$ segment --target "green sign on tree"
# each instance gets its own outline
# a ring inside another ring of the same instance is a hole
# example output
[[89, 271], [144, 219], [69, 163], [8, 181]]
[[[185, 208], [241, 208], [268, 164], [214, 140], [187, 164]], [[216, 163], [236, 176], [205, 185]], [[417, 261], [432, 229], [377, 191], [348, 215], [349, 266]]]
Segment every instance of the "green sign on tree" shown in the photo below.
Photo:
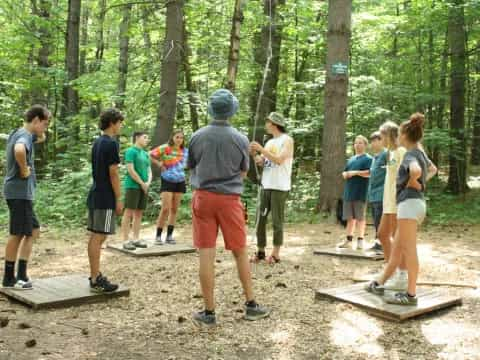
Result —
[[337, 62], [332, 65], [332, 74], [335, 75], [346, 75], [348, 71], [348, 65], [345, 63], [341, 62]]

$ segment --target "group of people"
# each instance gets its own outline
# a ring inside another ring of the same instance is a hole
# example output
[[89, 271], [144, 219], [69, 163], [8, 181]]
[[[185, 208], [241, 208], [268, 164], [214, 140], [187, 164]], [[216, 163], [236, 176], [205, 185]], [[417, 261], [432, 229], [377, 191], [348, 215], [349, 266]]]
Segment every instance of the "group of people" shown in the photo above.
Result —
[[[119, 144], [116, 139], [120, 134], [125, 115], [113, 107], [102, 112], [99, 123], [102, 134], [93, 142], [91, 156], [93, 183], [87, 197], [88, 216], [87, 227], [89, 232], [88, 253], [90, 268], [89, 284], [92, 292], [107, 293], [119, 289], [99, 270], [102, 245], [108, 236], [115, 233], [116, 217], [123, 214], [121, 229], [125, 249], [143, 248], [148, 245], [140, 239], [141, 219], [147, 205], [149, 188], [152, 182], [152, 164], [160, 169], [162, 207], [156, 223], [155, 245], [175, 244], [173, 234], [177, 212], [186, 187], [185, 169], [190, 169], [190, 183], [193, 190], [192, 205], [193, 241], [199, 252], [199, 274], [205, 309], [194, 314], [194, 320], [201, 324], [212, 325], [216, 324], [214, 293], [214, 273], [216, 240], [220, 227], [226, 248], [233, 253], [245, 295], [245, 320], [256, 320], [268, 316], [271, 310], [258, 304], [254, 296], [249, 261], [266, 261], [273, 263], [280, 261], [280, 249], [283, 243], [283, 228], [285, 203], [290, 190], [293, 159], [293, 139], [286, 134], [285, 119], [279, 113], [271, 113], [266, 120], [266, 131], [273, 137], [264, 145], [250, 141], [230, 124], [229, 120], [238, 110], [239, 104], [237, 99], [229, 90], [221, 89], [213, 93], [209, 100], [208, 111], [213, 121], [193, 134], [187, 148], [183, 131], [174, 131], [168, 143], [155, 148], [148, 153], [149, 138], [146, 132], [135, 132], [132, 137], [133, 145], [126, 150], [124, 160], [127, 170], [123, 183], [123, 192], [119, 166], [121, 162]], [[39, 237], [39, 223], [33, 208], [36, 181], [34, 162], [34, 143], [44, 141], [51, 114], [44, 106], [34, 105], [25, 114], [24, 126], [12, 132], [7, 141], [7, 175], [4, 181], [4, 194], [10, 213], [10, 236], [6, 244], [3, 287], [18, 290], [30, 290], [34, 287], [27, 274], [27, 265], [34, 240]], [[243, 181], [250, 167], [250, 156], [254, 159], [256, 166], [263, 167], [261, 194], [256, 224], [258, 250], [252, 259], [248, 259], [245, 210], [240, 198], [243, 191]], [[273, 220], [273, 251], [269, 257], [265, 257], [267, 216], [270, 212]], [[161, 235], [166, 224], [167, 228], [166, 238]], [[18, 259], [17, 274], [14, 268]], [[128, 239], [132, 230], [133, 240]]]
[[399, 126], [391, 121], [385, 122], [370, 138], [373, 157], [367, 154], [368, 140], [363, 136], [357, 136], [354, 143], [355, 155], [349, 159], [342, 175], [346, 182], [344, 190], [343, 207], [343, 218], [347, 223], [347, 236], [338, 246], [343, 249], [352, 246], [355, 229], [357, 228], [358, 234], [356, 248], [362, 250], [366, 224], [365, 218], [367, 203], [370, 204], [377, 240], [371, 249], [384, 254], [386, 265], [385, 270], [366, 286], [366, 290], [378, 295], [383, 295], [387, 289], [397, 291], [394, 296], [385, 298], [388, 303], [404, 305], [413, 305], [417, 304], [416, 288], [419, 266], [416, 246], [418, 225], [422, 223], [426, 214], [426, 206], [424, 195], [427, 181], [436, 174], [437, 170], [425, 153], [421, 144], [425, 119], [422, 114], [416, 113]]

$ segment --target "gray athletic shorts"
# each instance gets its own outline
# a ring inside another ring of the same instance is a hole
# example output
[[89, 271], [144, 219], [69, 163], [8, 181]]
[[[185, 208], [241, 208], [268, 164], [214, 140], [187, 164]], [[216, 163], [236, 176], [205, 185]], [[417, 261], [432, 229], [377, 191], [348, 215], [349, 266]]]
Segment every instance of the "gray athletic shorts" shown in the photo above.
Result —
[[111, 235], [115, 234], [116, 220], [116, 216], [115, 209], [89, 209], [88, 213], [87, 230], [96, 233], [100, 234]]
[[398, 204], [397, 219], [409, 219], [416, 220], [420, 224], [422, 223], [426, 215], [426, 204], [424, 200], [420, 199], [406, 199]]
[[365, 219], [366, 211], [366, 202], [364, 201], [344, 201], [343, 204], [343, 214], [342, 216], [344, 221], [349, 221], [347, 220], [353, 219], [361, 221]]

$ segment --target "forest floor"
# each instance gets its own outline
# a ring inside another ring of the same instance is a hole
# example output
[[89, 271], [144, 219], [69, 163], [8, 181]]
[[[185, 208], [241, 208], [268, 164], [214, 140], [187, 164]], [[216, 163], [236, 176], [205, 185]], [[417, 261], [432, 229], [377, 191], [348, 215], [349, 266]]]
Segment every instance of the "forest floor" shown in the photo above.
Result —
[[[216, 294], [218, 326], [207, 331], [192, 324], [191, 314], [202, 307], [197, 272], [197, 253], [154, 258], [134, 258], [107, 250], [103, 252], [102, 267], [109, 278], [131, 287], [131, 296], [105, 302], [62, 309], [33, 311], [0, 296], [0, 317], [10, 319], [8, 325], [0, 329], [0, 360], [47, 359], [110, 359], [115, 360], [138, 359], [439, 359], [478, 359], [480, 355], [480, 332], [478, 324], [480, 309], [480, 289], [445, 287], [444, 291], [463, 296], [463, 305], [401, 323], [395, 323], [374, 317], [346, 303], [314, 300], [315, 289], [351, 284], [354, 271], [367, 273], [380, 270], [380, 262], [312, 255], [312, 249], [319, 245], [335, 244], [343, 230], [331, 224], [302, 225], [288, 225], [282, 262], [273, 266], [259, 264], [253, 268], [255, 290], [258, 301], [273, 308], [271, 318], [249, 323], [242, 319], [243, 299], [232, 256], [219, 245], [216, 267]], [[480, 285], [480, 226], [472, 227], [429, 227], [422, 232], [419, 248], [422, 280], [465, 282]], [[47, 229], [35, 248], [29, 275], [35, 278], [73, 273], [87, 273], [86, 235], [82, 230], [61, 234]], [[177, 238], [187, 243], [191, 243], [191, 229], [186, 227], [177, 233]], [[28, 348], [25, 344], [30, 339], [36, 339], [36, 346]], [[148, 228], [143, 231], [150, 234], [154, 229]]]

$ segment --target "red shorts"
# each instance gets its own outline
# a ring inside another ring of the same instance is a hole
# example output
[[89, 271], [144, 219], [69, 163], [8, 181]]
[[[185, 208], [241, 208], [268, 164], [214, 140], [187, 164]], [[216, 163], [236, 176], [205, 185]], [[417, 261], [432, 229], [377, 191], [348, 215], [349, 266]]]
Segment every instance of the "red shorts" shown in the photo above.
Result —
[[246, 246], [246, 230], [243, 203], [242, 205], [239, 195], [230, 195], [222, 194], [201, 190], [196, 190], [193, 195], [192, 204], [193, 236], [195, 247], [200, 249], [205, 248], [215, 248], [219, 226], [222, 232], [226, 249], [234, 251], [242, 249]]

